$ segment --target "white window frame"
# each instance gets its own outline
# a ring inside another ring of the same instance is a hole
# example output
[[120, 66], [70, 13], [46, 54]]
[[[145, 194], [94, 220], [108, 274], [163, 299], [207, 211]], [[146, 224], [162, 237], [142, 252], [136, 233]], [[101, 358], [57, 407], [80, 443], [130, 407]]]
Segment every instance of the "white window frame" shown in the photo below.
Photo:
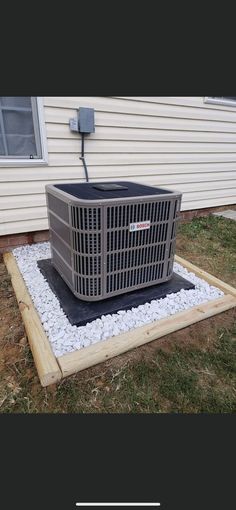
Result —
[[39, 127], [39, 131], [42, 153], [42, 157], [36, 159], [22, 158], [16, 159], [18, 158], [6, 158], [8, 157], [2, 158], [0, 156], [0, 167], [14, 166], [15, 167], [25, 167], [44, 166], [48, 166], [48, 158], [47, 141], [45, 120], [44, 113], [44, 106], [42, 97], [36, 97], [37, 108]]
[[230, 100], [214, 97], [205, 97], [204, 100], [205, 103], [215, 104], [222, 105], [231, 106], [236, 107], [236, 100]]

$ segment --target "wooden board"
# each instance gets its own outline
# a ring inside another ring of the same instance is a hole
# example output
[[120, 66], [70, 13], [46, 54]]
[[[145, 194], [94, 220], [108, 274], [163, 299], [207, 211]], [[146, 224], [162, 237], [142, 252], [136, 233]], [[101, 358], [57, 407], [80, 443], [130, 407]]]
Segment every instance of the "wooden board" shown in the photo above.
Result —
[[83, 349], [58, 357], [58, 362], [60, 366], [64, 377], [109, 359], [120, 354], [151, 341], [205, 319], [230, 308], [236, 306], [236, 298], [230, 295], [228, 295], [208, 303], [196, 306], [186, 311], [178, 313], [172, 316], [135, 329], [127, 333], [121, 334]]
[[236, 297], [236, 288], [233, 287], [217, 278], [203, 270], [199, 268], [195, 265], [176, 255], [175, 257], [175, 261], [185, 267], [188, 271], [192, 272], [197, 276], [206, 281], [211, 285], [215, 286], [222, 290], [225, 294], [230, 294]]
[[62, 374], [55, 356], [46, 335], [39, 317], [36, 311], [25, 284], [17, 265], [16, 260], [12, 253], [5, 253], [3, 256], [9, 274], [10, 274], [13, 286], [19, 306], [29, 342], [34, 359], [40, 381], [42, 386], [47, 386], [57, 382], [62, 378]]
[[65, 377], [109, 359], [139, 346], [210, 317], [227, 310], [236, 306], [236, 289], [225, 283], [180, 257], [176, 256], [175, 260], [201, 278], [206, 280], [209, 284], [214, 285], [224, 291], [225, 295], [222, 297], [207, 303], [193, 307], [186, 311], [179, 312], [172, 316], [146, 325], [97, 343], [91, 346], [56, 358], [52, 350], [38, 315], [35, 309], [17, 265], [15, 258], [11, 253], [4, 254], [4, 260], [8, 270], [12, 278], [12, 282], [19, 305], [38, 373], [42, 386], [46, 386], [56, 382]]

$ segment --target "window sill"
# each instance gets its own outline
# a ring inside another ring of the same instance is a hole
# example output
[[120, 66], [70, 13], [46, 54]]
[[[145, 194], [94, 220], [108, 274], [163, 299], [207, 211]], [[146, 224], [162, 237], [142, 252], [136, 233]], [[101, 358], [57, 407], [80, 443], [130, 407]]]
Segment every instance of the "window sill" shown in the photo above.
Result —
[[18, 167], [22, 168], [23, 167], [48, 166], [48, 161], [44, 159], [31, 159], [23, 160], [25, 159], [20, 160], [12, 159], [4, 159], [6, 160], [0, 159], [0, 168], [3, 167]]

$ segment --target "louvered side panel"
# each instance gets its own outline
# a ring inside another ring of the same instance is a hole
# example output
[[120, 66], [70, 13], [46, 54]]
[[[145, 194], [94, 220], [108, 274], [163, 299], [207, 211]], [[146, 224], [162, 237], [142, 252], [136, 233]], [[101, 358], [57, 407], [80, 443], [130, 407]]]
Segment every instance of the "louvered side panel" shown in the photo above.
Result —
[[[171, 276], [173, 269], [171, 262], [173, 258], [172, 253], [174, 249], [175, 229], [175, 222], [177, 214], [177, 207], [179, 199], [172, 198], [167, 200], [141, 202], [135, 203], [110, 206], [106, 206], [106, 223], [107, 227], [106, 238], [106, 291], [107, 295], [113, 295], [154, 284], [166, 280]], [[140, 224], [141, 223], [150, 222], [150, 227], [142, 230], [130, 231], [130, 224]], [[170, 247], [172, 247], [170, 256]]]
[[101, 274], [102, 244], [101, 221], [101, 207], [91, 207], [73, 206], [71, 209], [72, 235], [73, 268], [74, 276], [74, 283], [75, 291], [80, 297], [91, 299], [101, 298], [102, 294]]

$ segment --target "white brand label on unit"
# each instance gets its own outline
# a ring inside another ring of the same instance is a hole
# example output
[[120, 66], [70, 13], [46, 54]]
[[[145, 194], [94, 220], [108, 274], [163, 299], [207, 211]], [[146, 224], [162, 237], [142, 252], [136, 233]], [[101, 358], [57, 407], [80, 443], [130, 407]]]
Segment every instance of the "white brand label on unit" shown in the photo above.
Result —
[[146, 229], [150, 229], [150, 221], [148, 220], [149, 221], [142, 222], [130, 223], [129, 231], [131, 232], [134, 231], [142, 230]]

